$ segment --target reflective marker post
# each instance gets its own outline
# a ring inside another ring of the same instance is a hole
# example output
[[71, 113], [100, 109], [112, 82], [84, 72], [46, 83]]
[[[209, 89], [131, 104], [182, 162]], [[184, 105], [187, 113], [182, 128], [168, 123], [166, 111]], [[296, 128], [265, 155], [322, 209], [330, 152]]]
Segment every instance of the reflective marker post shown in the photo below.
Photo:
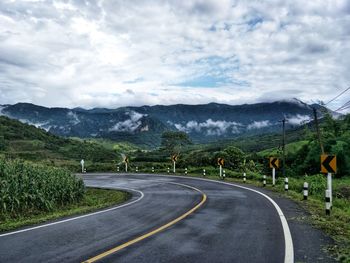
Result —
[[222, 165], [220, 165], [219, 174], [220, 178], [222, 178]]
[[152, 167], [152, 173], [154, 173], [154, 167]]
[[285, 191], [288, 191], [289, 187], [288, 182], [289, 184], [289, 181], [287, 177], [285, 179]]
[[177, 162], [173, 161], [173, 172], [175, 175], [176, 171], [176, 163]]
[[304, 200], [307, 200], [308, 198], [308, 183], [306, 182], [304, 182], [303, 187], [303, 194]]
[[83, 159], [82, 159], [80, 163], [81, 163], [82, 174], [83, 172], [84, 174], [85, 169], [84, 168], [84, 163], [85, 163]]
[[203, 174], [204, 178], [206, 175], [206, 171], [207, 170], [203, 169]]
[[244, 171], [243, 176], [243, 182], [246, 183], [246, 173]]
[[272, 168], [272, 185], [275, 186], [275, 168]]
[[263, 186], [266, 187], [266, 175], [263, 175]]
[[187, 175], [187, 168], [185, 168], [185, 175]]

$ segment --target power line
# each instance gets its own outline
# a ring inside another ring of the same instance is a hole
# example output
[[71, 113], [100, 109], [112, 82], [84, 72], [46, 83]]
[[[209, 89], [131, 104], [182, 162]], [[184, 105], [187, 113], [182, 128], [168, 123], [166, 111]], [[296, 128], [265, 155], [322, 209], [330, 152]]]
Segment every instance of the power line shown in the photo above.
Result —
[[338, 98], [350, 89], [350, 87], [348, 87], [348, 88], [332, 99], [325, 104], [324, 106], [337, 99]]
[[342, 108], [336, 111], [342, 111], [350, 108], [350, 104], [349, 106]]
[[340, 111], [345, 109], [349, 107], [350, 107], [350, 100], [348, 101], [336, 110], [334, 111]]

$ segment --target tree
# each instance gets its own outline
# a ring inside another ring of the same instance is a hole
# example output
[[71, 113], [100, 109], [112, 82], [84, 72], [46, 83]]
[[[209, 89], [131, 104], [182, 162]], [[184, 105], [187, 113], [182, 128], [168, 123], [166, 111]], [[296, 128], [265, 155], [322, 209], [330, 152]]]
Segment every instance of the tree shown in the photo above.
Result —
[[241, 168], [244, 161], [245, 156], [244, 152], [240, 149], [236, 147], [232, 146], [228, 146], [224, 151], [227, 155], [227, 161], [226, 161], [228, 166], [234, 168], [232, 169], [237, 169]]
[[180, 153], [182, 147], [192, 143], [190, 139], [186, 133], [185, 132], [171, 131], [167, 131], [162, 134], [161, 141], [161, 148], [165, 151], [171, 154]]
[[4, 138], [4, 136], [0, 136], [0, 151], [3, 150], [5, 150], [6, 146], [6, 142]]

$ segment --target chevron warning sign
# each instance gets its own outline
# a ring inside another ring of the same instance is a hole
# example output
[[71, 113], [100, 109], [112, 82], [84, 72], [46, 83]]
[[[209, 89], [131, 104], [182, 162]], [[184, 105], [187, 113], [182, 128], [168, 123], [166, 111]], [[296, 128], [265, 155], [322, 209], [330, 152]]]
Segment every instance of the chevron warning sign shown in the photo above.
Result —
[[274, 157], [270, 157], [270, 163], [269, 161], [270, 168], [275, 168], [275, 169], [279, 168], [279, 159]]
[[173, 162], [176, 162], [178, 159], [178, 154], [177, 156], [176, 154], [171, 157], [171, 158]]
[[222, 158], [218, 158], [218, 162], [217, 160], [218, 164], [218, 165], [223, 166], [224, 164], [224, 159]]
[[321, 155], [321, 173], [330, 173], [335, 174], [337, 169], [336, 158], [336, 156], [328, 155]]

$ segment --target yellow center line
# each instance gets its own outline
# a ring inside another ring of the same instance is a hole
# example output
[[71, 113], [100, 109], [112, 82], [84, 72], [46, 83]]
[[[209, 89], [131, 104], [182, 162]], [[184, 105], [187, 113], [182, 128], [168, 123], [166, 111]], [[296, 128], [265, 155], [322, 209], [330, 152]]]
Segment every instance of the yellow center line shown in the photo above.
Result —
[[186, 186], [197, 191], [201, 193], [202, 195], [202, 200], [194, 207], [182, 215], [177, 218], [158, 228], [141, 236], [131, 240], [118, 246], [113, 248], [98, 255], [85, 261], [84, 262], [84, 263], [88, 263], [95, 262], [118, 251], [138, 242], [158, 233], [171, 226], [182, 220], [194, 212], [198, 209], [206, 202], [207, 198], [206, 194], [202, 192], [202, 191], [194, 187]]

